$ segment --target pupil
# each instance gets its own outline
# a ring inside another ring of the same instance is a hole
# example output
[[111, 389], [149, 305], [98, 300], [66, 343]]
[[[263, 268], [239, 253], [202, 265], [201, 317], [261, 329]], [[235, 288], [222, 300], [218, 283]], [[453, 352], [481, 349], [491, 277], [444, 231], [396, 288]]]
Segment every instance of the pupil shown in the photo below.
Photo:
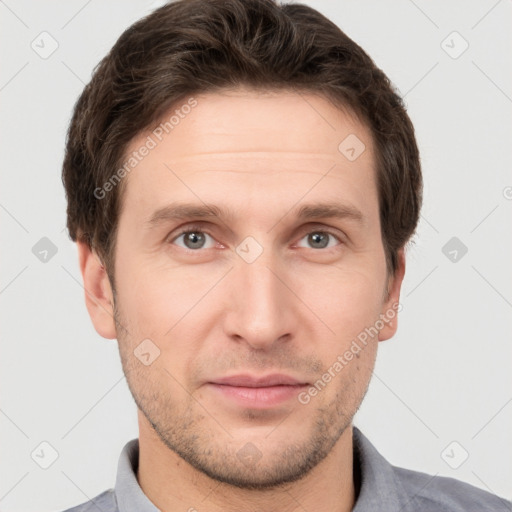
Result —
[[313, 246], [324, 248], [327, 246], [328, 242], [328, 238], [326, 234], [324, 233], [315, 233], [311, 235], [310, 236], [310, 240]]
[[204, 234], [200, 234], [195, 232], [192, 232], [187, 234], [185, 238], [185, 242], [187, 246], [188, 247], [193, 249], [197, 248], [200, 248], [204, 243]]

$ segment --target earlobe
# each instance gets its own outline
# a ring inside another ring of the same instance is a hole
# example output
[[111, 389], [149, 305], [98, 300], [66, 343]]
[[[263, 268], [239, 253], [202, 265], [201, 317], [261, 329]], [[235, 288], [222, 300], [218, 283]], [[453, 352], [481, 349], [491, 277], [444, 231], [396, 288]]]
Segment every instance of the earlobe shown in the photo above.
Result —
[[106, 271], [103, 265], [95, 251], [91, 250], [87, 243], [78, 241], [79, 263], [84, 285], [86, 306], [96, 331], [103, 337], [109, 339], [113, 339], [117, 337], [114, 318], [113, 299], [113, 295], [111, 285]]
[[405, 271], [405, 250], [403, 248], [398, 251], [398, 259], [397, 268], [393, 276], [390, 277], [388, 281], [388, 296], [383, 305], [383, 308], [381, 312], [381, 319], [384, 325], [380, 331], [378, 337], [379, 341], [384, 341], [394, 336], [397, 330], [398, 322], [398, 314], [401, 309], [400, 300], [400, 293]]

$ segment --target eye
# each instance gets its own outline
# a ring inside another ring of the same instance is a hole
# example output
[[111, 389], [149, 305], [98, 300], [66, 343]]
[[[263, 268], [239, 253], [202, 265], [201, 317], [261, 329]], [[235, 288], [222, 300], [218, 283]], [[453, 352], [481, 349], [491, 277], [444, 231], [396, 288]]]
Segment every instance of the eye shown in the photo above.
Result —
[[174, 238], [171, 242], [185, 249], [194, 250], [211, 248], [215, 246], [215, 242], [213, 238], [208, 234], [204, 232], [197, 229], [190, 229], [185, 231], [184, 231]]
[[[306, 236], [302, 238], [298, 245], [301, 247], [307, 247], [315, 249], [321, 249], [330, 248], [340, 244], [341, 242], [339, 238], [329, 232], [317, 230], [309, 232]], [[307, 245], [306, 246], [300, 243], [304, 240]]]

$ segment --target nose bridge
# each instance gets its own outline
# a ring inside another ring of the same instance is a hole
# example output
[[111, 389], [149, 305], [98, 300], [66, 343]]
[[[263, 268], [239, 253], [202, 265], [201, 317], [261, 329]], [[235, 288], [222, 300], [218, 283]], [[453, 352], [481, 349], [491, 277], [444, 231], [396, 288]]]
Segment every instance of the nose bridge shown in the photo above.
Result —
[[289, 297], [283, 284], [275, 275], [276, 257], [270, 249], [265, 249], [256, 259], [250, 262], [242, 257], [238, 260], [233, 271], [234, 286], [232, 299], [233, 303], [233, 315], [228, 326], [231, 336], [242, 338], [253, 347], [262, 349], [269, 346], [285, 335], [291, 333], [290, 310]]

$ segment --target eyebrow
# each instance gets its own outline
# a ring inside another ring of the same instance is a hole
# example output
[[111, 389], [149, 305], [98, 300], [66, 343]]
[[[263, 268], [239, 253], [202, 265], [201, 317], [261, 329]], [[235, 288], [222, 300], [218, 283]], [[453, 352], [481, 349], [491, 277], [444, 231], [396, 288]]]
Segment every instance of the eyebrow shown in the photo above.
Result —
[[307, 204], [302, 206], [298, 211], [296, 216], [300, 219], [307, 219], [332, 218], [347, 219], [362, 223], [364, 220], [364, 216], [361, 211], [353, 206], [334, 203], [322, 203], [320, 204]]
[[[173, 203], [156, 210], [145, 224], [150, 229], [173, 220], [202, 219], [216, 217], [224, 221], [227, 221], [234, 218], [234, 214], [232, 210], [222, 208], [213, 204]], [[326, 218], [348, 219], [362, 224], [365, 218], [361, 211], [353, 206], [336, 203], [313, 203], [303, 205], [297, 210], [291, 210], [281, 218], [295, 213], [296, 218], [300, 220], [310, 220]]]
[[146, 223], [149, 228], [155, 227], [163, 223], [174, 220], [195, 219], [209, 218], [210, 217], [228, 218], [233, 216], [215, 205], [205, 203], [201, 205], [188, 203], [177, 203], [175, 204], [170, 204], [155, 211]]

